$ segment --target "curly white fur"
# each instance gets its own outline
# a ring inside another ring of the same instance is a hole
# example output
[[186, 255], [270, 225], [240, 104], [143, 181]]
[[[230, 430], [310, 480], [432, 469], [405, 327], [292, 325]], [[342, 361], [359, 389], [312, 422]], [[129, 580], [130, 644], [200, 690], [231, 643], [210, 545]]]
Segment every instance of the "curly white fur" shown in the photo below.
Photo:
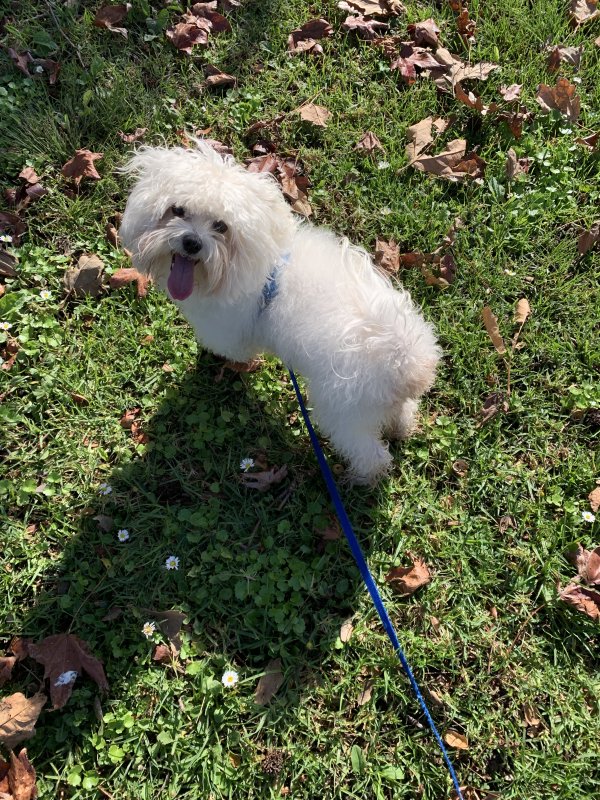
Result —
[[[352, 480], [371, 484], [388, 471], [392, 459], [382, 435], [405, 437], [412, 432], [418, 398], [432, 386], [440, 354], [432, 325], [424, 320], [405, 290], [395, 290], [389, 279], [378, 271], [367, 252], [327, 230], [297, 221], [271, 175], [248, 172], [229, 157], [222, 157], [200, 140], [194, 149], [143, 147], [134, 154], [124, 171], [137, 176], [127, 204], [120, 232], [124, 246], [132, 252], [135, 267], [151, 275], [160, 287], [183, 298], [175, 301], [195, 331], [199, 342], [214, 352], [241, 362], [264, 352], [272, 353], [305, 377], [318, 424], [334, 446], [350, 463]], [[262, 290], [276, 262], [287, 252], [291, 257], [277, 276], [278, 292], [267, 308], [261, 311]], [[189, 246], [200, 249], [191, 255]]]

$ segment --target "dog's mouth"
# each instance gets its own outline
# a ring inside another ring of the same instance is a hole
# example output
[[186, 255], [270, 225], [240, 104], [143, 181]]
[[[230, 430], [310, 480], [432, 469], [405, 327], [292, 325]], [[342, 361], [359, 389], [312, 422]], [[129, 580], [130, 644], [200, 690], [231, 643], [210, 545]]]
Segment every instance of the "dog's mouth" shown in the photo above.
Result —
[[194, 272], [197, 261], [175, 253], [172, 258], [171, 267], [167, 285], [168, 290], [172, 298], [180, 301], [184, 300], [190, 296], [194, 287]]

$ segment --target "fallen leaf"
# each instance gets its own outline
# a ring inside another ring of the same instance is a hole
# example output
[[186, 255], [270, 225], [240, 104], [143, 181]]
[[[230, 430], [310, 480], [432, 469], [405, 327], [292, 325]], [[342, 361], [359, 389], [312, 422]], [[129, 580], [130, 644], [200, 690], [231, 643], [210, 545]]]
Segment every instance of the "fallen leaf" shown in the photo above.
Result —
[[595, 150], [597, 145], [600, 143], [600, 130], [586, 137], [579, 137], [575, 139], [576, 142], [583, 145], [591, 150]]
[[355, 150], [363, 150], [367, 153], [372, 153], [376, 149], [382, 150], [384, 149], [376, 135], [369, 131], [368, 130], [361, 138], [354, 147]]
[[29, 166], [25, 166], [19, 174], [19, 178], [21, 178], [30, 184], [35, 184], [39, 182], [39, 178], [33, 168]]
[[372, 693], [374, 686], [370, 681], [360, 693], [356, 701], [358, 706], [362, 706], [368, 703], [371, 699]]
[[495, 348], [499, 354], [504, 354], [507, 350], [499, 330], [497, 319], [488, 305], [482, 309], [481, 313], [485, 327]]
[[465, 6], [460, 12], [456, 20], [458, 33], [464, 40], [468, 41], [474, 38], [476, 31], [476, 22], [470, 17], [468, 9]]
[[351, 619], [348, 619], [342, 624], [339, 635], [340, 640], [344, 643], [347, 643], [350, 639], [352, 635], [354, 628], [353, 624]]
[[237, 83], [237, 79], [231, 75], [223, 72], [216, 67], [210, 64], [206, 64], [203, 69], [206, 77], [203, 85], [209, 88], [222, 87], [234, 87]]
[[594, 550], [590, 551], [578, 545], [574, 560], [580, 577], [587, 583], [593, 585], [600, 583], [600, 547], [595, 548]]
[[422, 71], [429, 69], [439, 69], [440, 66], [433, 53], [426, 49], [408, 42], [402, 42], [400, 46], [399, 52], [390, 65], [390, 70], [398, 70], [403, 80], [410, 85], [416, 81], [417, 75], [417, 70]]
[[490, 112], [494, 112], [498, 110], [498, 106], [495, 102], [487, 105], [477, 96], [472, 91], [465, 91], [460, 82], [457, 82], [454, 86], [454, 94], [456, 99], [471, 108], [478, 111], [484, 116]]
[[210, 22], [214, 33], [227, 32], [231, 31], [231, 25], [227, 19], [216, 10], [216, 2], [206, 2], [202, 3], [197, 3], [192, 6], [189, 13], [184, 15], [184, 19], [191, 22], [193, 18], [205, 18]]
[[452, 469], [455, 474], [460, 477], [464, 477], [468, 474], [469, 466], [468, 462], [463, 459], [456, 459], [452, 465]]
[[7, 697], [0, 699], [0, 741], [6, 748], [11, 749], [20, 743], [32, 737], [35, 733], [35, 725], [47, 698], [45, 694], [39, 692], [30, 698], [25, 697], [22, 693], [18, 692]]
[[361, 38], [365, 40], [372, 40], [378, 37], [383, 30], [387, 29], [388, 25], [384, 22], [372, 19], [368, 19], [361, 15], [354, 16], [350, 15], [346, 19], [342, 25], [343, 30], [349, 32], [355, 32]]
[[524, 157], [518, 158], [513, 148], [509, 148], [508, 153], [507, 151], [506, 172], [507, 180], [512, 181], [518, 175], [527, 173], [529, 169], [531, 161], [529, 158]]
[[341, 531], [339, 522], [336, 516], [331, 515], [330, 520], [330, 525], [318, 531], [319, 535], [323, 541], [338, 541], [341, 537]]
[[122, 22], [132, 7], [131, 3], [126, 3], [101, 7], [96, 13], [94, 20], [94, 25], [98, 27], [103, 27], [111, 31], [122, 35], [127, 39], [128, 33], [124, 27], [117, 27], [118, 23]]
[[120, 288], [134, 282], [137, 284], [137, 297], [142, 298], [146, 296], [148, 292], [149, 279], [147, 275], [143, 275], [133, 268], [123, 268], [118, 270], [110, 276], [109, 281], [111, 289]]
[[374, 259], [376, 264], [389, 274], [394, 274], [399, 271], [400, 262], [399, 245], [393, 240], [388, 241], [377, 239], [375, 246], [375, 254]]
[[10, 756], [10, 763], [7, 775], [8, 787], [10, 791], [10, 795], [2, 795], [7, 800], [36, 800], [38, 793], [36, 785], [36, 774], [28, 758], [26, 749], [22, 748], [18, 755], [11, 751]]
[[387, 17], [395, 15], [404, 14], [406, 10], [402, 3], [397, 0], [347, 0], [347, 2], [338, 2], [338, 7], [347, 11], [357, 11], [366, 16], [372, 16]]
[[466, 141], [462, 139], [456, 139], [448, 143], [445, 150], [438, 154], [432, 155], [421, 155], [413, 160], [412, 166], [420, 170], [454, 182], [462, 181], [469, 177], [473, 179], [481, 177], [486, 163], [474, 152], [466, 153]]
[[325, 127], [332, 114], [327, 108], [312, 103], [308, 103], [297, 109], [301, 119], [316, 126]]
[[84, 296], [88, 295], [94, 297], [100, 294], [102, 287], [102, 273], [104, 266], [99, 256], [83, 254], [79, 259], [77, 267], [66, 270], [63, 281], [67, 291], [71, 292], [76, 296]]
[[408, 25], [408, 31], [414, 41], [417, 45], [427, 46], [435, 48], [439, 43], [438, 37], [440, 30], [436, 23], [431, 17], [420, 22]]
[[596, 512], [600, 510], [600, 486], [598, 486], [592, 490], [588, 496], [592, 512]]
[[525, 298], [521, 298], [517, 303], [515, 314], [515, 322], [518, 324], [523, 325], [527, 319], [531, 312], [530, 306], [528, 300]]
[[439, 47], [431, 55], [436, 65], [428, 64], [425, 69], [438, 87], [443, 91], [451, 92], [455, 84], [467, 80], [487, 80], [492, 71], [498, 69], [499, 65], [488, 62], [482, 62], [474, 64], [466, 64], [443, 47]]
[[11, 254], [3, 250], [0, 250], [0, 277], [11, 277], [9, 278], [17, 277], [17, 273], [15, 266], [17, 263], [16, 258]]
[[585, 231], [579, 236], [578, 243], [578, 252], [580, 256], [588, 252], [600, 239], [600, 220], [593, 224], [589, 231]]
[[536, 100], [544, 112], [558, 111], [565, 117], [573, 122], [577, 120], [580, 114], [581, 103], [580, 98], [576, 93], [576, 87], [565, 78], [559, 78], [555, 86], [551, 87], [543, 83], [538, 86], [536, 96]]
[[12, 639], [9, 646], [9, 651], [20, 661], [28, 656], [28, 647], [32, 640], [17, 636]]
[[14, 656], [2, 656], [0, 659], [0, 687], [7, 683], [11, 679], [14, 666], [17, 662], [17, 658]]
[[29, 655], [45, 667], [44, 678], [49, 680], [50, 686], [50, 695], [54, 709], [62, 708], [71, 696], [75, 680], [84, 672], [92, 678], [103, 693], [109, 689], [102, 663], [88, 652], [87, 644], [77, 636], [70, 634], [57, 634], [47, 637], [39, 643], [29, 645]]
[[166, 35], [177, 50], [192, 55], [192, 48], [197, 45], [208, 45], [208, 35], [213, 27], [208, 19], [194, 17], [192, 22], [180, 22], [165, 31]]
[[118, 246], [118, 234], [117, 229], [114, 224], [108, 222], [105, 227], [105, 232], [107, 241], [114, 247], [117, 248]]
[[581, 56], [583, 52], [583, 44], [578, 47], [556, 45], [558, 46], [550, 47], [547, 62], [548, 69], [552, 72], [556, 72], [559, 68], [562, 62], [572, 65], [576, 70], [580, 67]]
[[522, 136], [524, 123], [532, 118], [533, 114], [526, 110], [524, 106], [520, 106], [519, 109], [513, 112], [501, 112], [497, 113], [495, 119], [506, 122], [506, 123], [514, 137], [519, 138]]
[[18, 214], [5, 211], [0, 211], [0, 233], [9, 232], [12, 236], [13, 241], [12, 243], [15, 247], [19, 245], [21, 235], [26, 231], [26, 224], [22, 218]]
[[564, 602], [580, 611], [595, 620], [600, 620], [600, 592], [580, 586], [579, 584], [572, 583], [559, 593], [559, 598]]
[[29, 51], [19, 52], [12, 48], [8, 48], [8, 54], [19, 71], [27, 77], [32, 77], [27, 66], [32, 63], [33, 59]]
[[598, 0], [571, 0], [570, 14], [572, 21], [577, 27], [584, 23], [588, 22], [597, 18], [600, 16], [600, 9], [598, 6]]
[[457, 749], [466, 750], [470, 747], [466, 736], [458, 732], [453, 730], [448, 730], [444, 735], [444, 740], [448, 745]]
[[481, 410], [479, 413], [479, 427], [481, 427], [487, 423], [501, 411], [506, 412], [508, 411], [509, 407], [504, 395], [502, 392], [493, 392], [485, 399]]
[[127, 134], [123, 133], [122, 131], [118, 131], [118, 135], [124, 143], [132, 143], [137, 141], [143, 137], [148, 130], [148, 128], [143, 128], [137, 127], [133, 133]]
[[407, 135], [409, 143], [406, 147], [406, 153], [410, 165], [422, 154], [433, 141], [432, 129], [434, 118], [430, 116], [411, 126], [407, 129]]
[[314, 54], [323, 54], [322, 48], [316, 41], [323, 38], [330, 37], [333, 33], [333, 27], [324, 19], [320, 18], [310, 20], [300, 27], [292, 31], [288, 38], [288, 50], [293, 54], [298, 54], [304, 52], [311, 52]]
[[266, 491], [276, 484], [281, 482], [287, 475], [288, 470], [286, 464], [280, 468], [275, 466], [261, 471], [250, 473], [245, 473], [240, 476], [240, 482], [247, 488], [254, 489], [262, 492]]
[[456, 265], [453, 257], [451, 253], [447, 253], [440, 259], [439, 256], [433, 256], [431, 263], [437, 266], [437, 275], [428, 267], [423, 264], [419, 267], [427, 285], [434, 285], [442, 288], [446, 288], [454, 282], [456, 271]]
[[505, 533], [509, 528], [516, 529], [516, 524], [514, 518], [509, 515], [505, 515], [500, 517], [498, 521], [498, 526], [500, 533]]
[[508, 86], [502, 85], [500, 88], [500, 93], [503, 98], [506, 102], [513, 102], [518, 100], [520, 96], [522, 85], [518, 84], [512, 84]]
[[246, 161], [246, 167], [249, 172], [260, 172], [275, 173], [278, 167], [279, 161], [279, 157], [273, 153], [269, 153], [264, 155], [260, 155]]
[[133, 424], [139, 415], [141, 411], [141, 407], [134, 407], [136, 408], [129, 409], [123, 414], [119, 421], [121, 426], [122, 427], [127, 430], [130, 430]]
[[159, 644], [155, 646], [152, 656], [152, 660], [158, 663], [167, 664], [172, 664], [176, 655], [173, 651], [172, 648], [164, 644]]
[[255, 693], [255, 703], [258, 705], [266, 705], [272, 698], [281, 686], [283, 684], [284, 678], [281, 668], [281, 659], [276, 659], [269, 662], [266, 668], [265, 673], [259, 680]]
[[385, 581], [391, 584], [392, 588], [400, 594], [405, 595], [413, 594], [418, 588], [430, 582], [431, 576], [428, 568], [422, 559], [416, 558], [411, 567], [394, 567], [385, 577]]
[[78, 149], [75, 154], [74, 157], [64, 164], [61, 170], [62, 176], [73, 179], [77, 187], [83, 178], [88, 178], [96, 180], [102, 179], [95, 167], [94, 162], [102, 158], [103, 153], [95, 153], [85, 149]]

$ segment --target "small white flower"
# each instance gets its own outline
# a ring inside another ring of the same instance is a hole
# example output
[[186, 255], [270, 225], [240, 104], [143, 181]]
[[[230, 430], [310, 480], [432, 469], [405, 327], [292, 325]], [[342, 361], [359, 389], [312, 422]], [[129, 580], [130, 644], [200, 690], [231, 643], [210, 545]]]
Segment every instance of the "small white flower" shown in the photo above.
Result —
[[386, 161], [379, 161], [377, 165], [378, 170], [384, 170], [389, 168], [390, 167], [390, 163]]
[[582, 81], [581, 77], [576, 76], [572, 79], [574, 83], [580, 84]]
[[227, 670], [223, 675], [221, 679], [223, 685], [228, 688], [232, 688], [237, 684], [238, 680], [238, 673], [232, 670]]
[[34, 71], [38, 74], [44, 73], [43, 72], [43, 66], [41, 65], [36, 65], [35, 69]]
[[505, 269], [503, 270], [505, 274], [511, 276], [515, 276], [516, 274], [516, 272], [512, 270], [508, 269]]
[[595, 522], [596, 517], [595, 516], [592, 512], [586, 510], [582, 512], [581, 516], [584, 521], [591, 523]]
[[384, 207], [380, 209], [380, 214], [383, 216], [387, 216], [393, 213], [392, 209], [388, 207]]
[[180, 559], [176, 556], [172, 555], [167, 558], [165, 562], [165, 566], [167, 570], [177, 570], [179, 567], [179, 563]]
[[130, 537], [128, 530], [124, 529], [120, 529], [117, 533], [117, 537], [120, 542], [126, 542]]
[[46, 289], [45, 289], [40, 292], [39, 298], [42, 300], [47, 300], [51, 299], [52, 296], [50, 291]]
[[69, 670], [64, 672], [59, 675], [54, 685], [57, 686], [68, 685], [72, 683], [76, 680], [78, 676], [78, 672], [73, 670]]
[[12, 324], [6, 321], [2, 321], [1, 323], [0, 321], [0, 330], [4, 331], [8, 331], [12, 328]]
[[247, 458], [243, 458], [240, 463], [240, 468], [243, 472], [247, 472], [253, 467], [255, 463], [253, 459], [248, 457]]
[[13, 240], [12, 236], [8, 234], [2, 234], [4, 235], [0, 235], [0, 242], [9, 243], [11, 243]]
[[152, 622], [149, 621], [144, 624], [142, 630], [143, 635], [149, 638], [153, 635], [156, 629], [156, 623], [152, 621]]
[[112, 493], [112, 488], [110, 485], [106, 483], [102, 483], [99, 487], [99, 491], [101, 495], [108, 495]]

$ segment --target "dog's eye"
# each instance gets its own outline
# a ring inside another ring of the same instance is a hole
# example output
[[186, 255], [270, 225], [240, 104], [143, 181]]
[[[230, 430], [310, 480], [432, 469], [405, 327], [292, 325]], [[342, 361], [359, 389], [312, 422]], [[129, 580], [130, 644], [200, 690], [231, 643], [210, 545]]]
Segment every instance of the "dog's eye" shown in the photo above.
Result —
[[223, 234], [227, 232], [228, 228], [227, 224], [225, 222], [221, 221], [215, 221], [213, 224], [213, 229], [219, 233]]
[[172, 206], [171, 207], [171, 211], [174, 216], [179, 217], [184, 217], [185, 213], [185, 209], [181, 206], [174, 205]]

